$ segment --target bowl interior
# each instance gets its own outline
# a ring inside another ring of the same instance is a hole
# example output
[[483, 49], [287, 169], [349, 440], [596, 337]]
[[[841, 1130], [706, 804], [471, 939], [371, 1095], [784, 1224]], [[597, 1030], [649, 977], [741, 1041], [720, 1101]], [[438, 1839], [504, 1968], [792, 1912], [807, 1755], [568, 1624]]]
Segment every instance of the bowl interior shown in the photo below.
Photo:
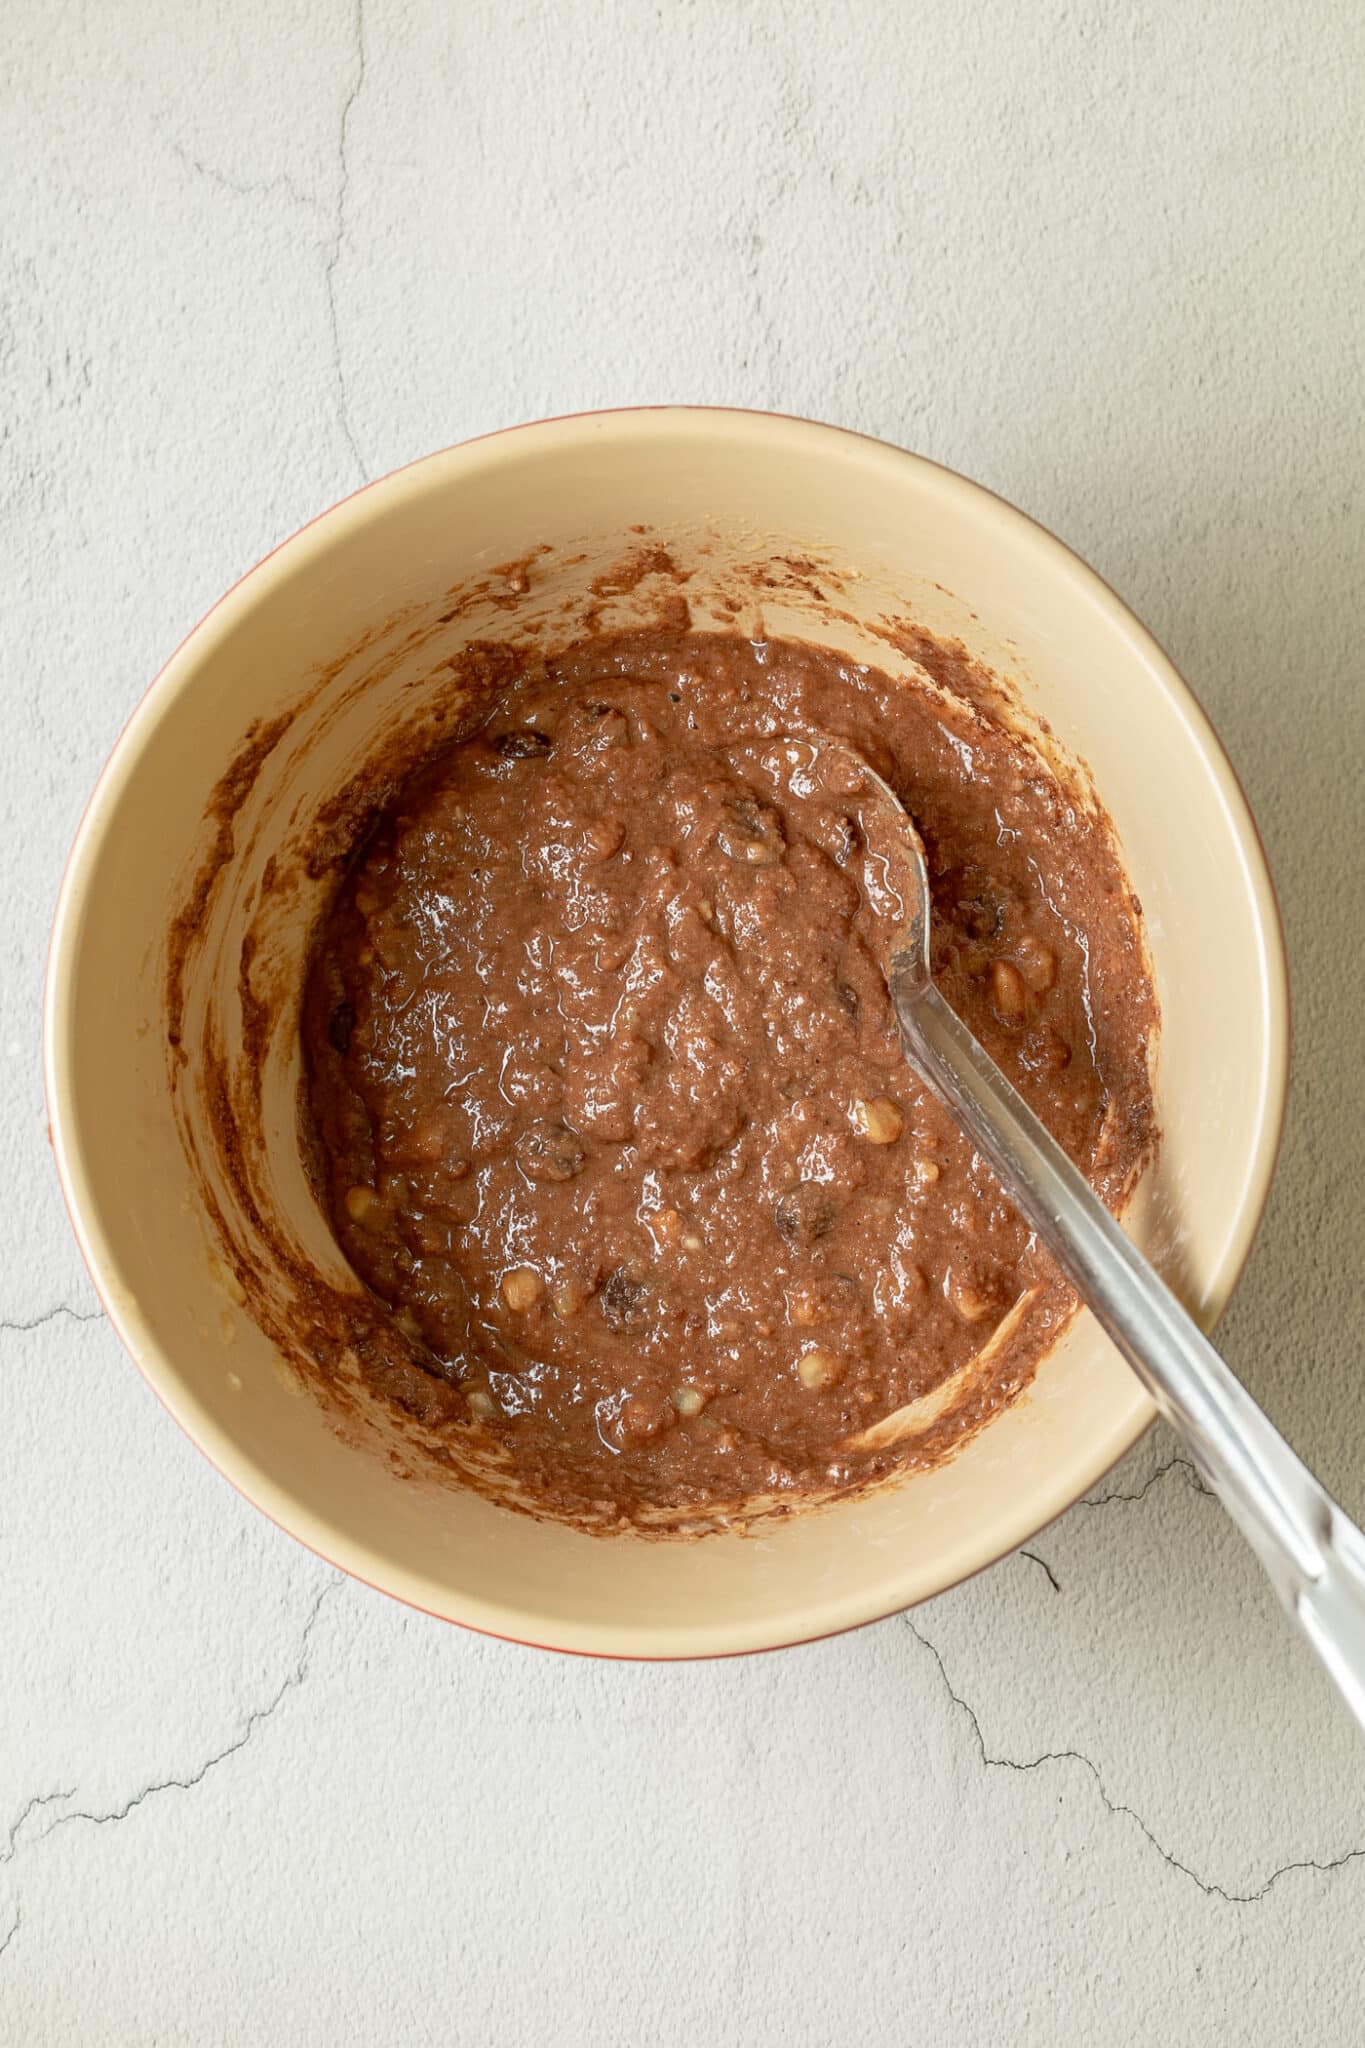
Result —
[[[63, 889], [49, 983], [47, 1057], [54, 1144], [82, 1246], [123, 1339], [171, 1410], [225, 1474], [279, 1523], [350, 1571], [431, 1611], [512, 1637], [570, 1649], [648, 1655], [718, 1653], [799, 1640], [905, 1607], [1008, 1552], [1090, 1485], [1150, 1419], [1150, 1404], [1087, 1316], [1074, 1322], [1020, 1401], [940, 1468], [863, 1499], [694, 1543], [601, 1540], [523, 1517], [404, 1468], [385, 1418], [357, 1410], [338, 1428], [249, 1304], [220, 1242], [223, 1228], [253, 1257], [252, 1294], [286, 1296], [299, 1263], [347, 1276], [300, 1167], [295, 1110], [299, 1059], [290, 998], [328, 877], [304, 875], [297, 855], [328, 815], [344, 830], [346, 792], [399, 732], [416, 741], [449, 693], [443, 662], [470, 639], [564, 631], [592, 605], [605, 625], [630, 623], [684, 588], [696, 623], [791, 632], [894, 670], [900, 659], [875, 628], [890, 613], [960, 639], [1089, 770], [1117, 829], [1146, 920], [1163, 1016], [1157, 1082], [1163, 1152], [1128, 1212], [1130, 1227], [1201, 1319], [1218, 1314], [1246, 1254], [1268, 1183], [1284, 1100], [1284, 967], [1269, 880], [1241, 794], [1207, 724], [1160, 651], [1106, 588], [1056, 541], [990, 495], [937, 467], [850, 434], [756, 415], [659, 410], [524, 428], [433, 457], [357, 495], [286, 544], [224, 600], [174, 657], [133, 720], [90, 806]], [[194, 1073], [211, 1051], [228, 1075], [245, 1073], [243, 1047], [266, 1047], [258, 1143], [241, 1187], [216, 1166], [201, 1088], [171, 1084], [165, 1007], [171, 932], [185, 955], [178, 1024]], [[287, 1258], [252, 1245], [251, 1191], [286, 1218]], [[633, 552], [638, 578], [603, 575]], [[249, 761], [224, 795], [225, 770]]]

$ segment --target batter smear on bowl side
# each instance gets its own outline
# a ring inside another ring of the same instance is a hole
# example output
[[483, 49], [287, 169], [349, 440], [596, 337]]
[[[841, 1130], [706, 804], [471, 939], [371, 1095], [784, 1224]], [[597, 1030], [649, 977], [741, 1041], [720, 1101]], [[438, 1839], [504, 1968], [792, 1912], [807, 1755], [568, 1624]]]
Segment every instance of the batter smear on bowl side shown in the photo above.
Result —
[[1017, 1394], [1070, 1310], [1070, 1298], [971, 1146], [905, 1068], [878, 959], [887, 916], [853, 800], [807, 784], [802, 734], [840, 738], [890, 781], [923, 834], [932, 881], [938, 986], [1113, 1207], [1123, 1200], [1155, 1141], [1148, 1055], [1156, 1015], [1137, 919], [1107, 820], [991, 714], [805, 644], [653, 629], [586, 640], [555, 659], [512, 661], [484, 726], [423, 764], [352, 863], [315, 943], [302, 1016], [316, 1174], [339, 1240], [356, 1272], [393, 1311], [430, 1388], [424, 1420], [497, 1437], [527, 1497], [558, 1513], [616, 1514], [824, 1495], [924, 1459], [933, 1431], [874, 1426], [936, 1395], [980, 1416]]

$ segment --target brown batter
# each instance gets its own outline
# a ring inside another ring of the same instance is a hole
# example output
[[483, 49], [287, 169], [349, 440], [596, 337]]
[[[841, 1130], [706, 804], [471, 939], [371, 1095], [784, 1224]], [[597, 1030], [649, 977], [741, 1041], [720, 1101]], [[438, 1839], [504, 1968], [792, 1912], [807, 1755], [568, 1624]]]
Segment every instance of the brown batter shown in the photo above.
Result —
[[[483, 1425], [504, 1441], [525, 1488], [554, 1508], [710, 1505], [860, 1483], [898, 1455], [850, 1448], [848, 1439], [942, 1383], [981, 1350], [1021, 1293], [1056, 1278], [982, 1162], [904, 1066], [877, 957], [886, 932], [869, 904], [856, 801], [809, 789], [777, 735], [837, 735], [889, 778], [922, 830], [934, 884], [934, 970], [941, 989], [1111, 1203], [1124, 1193], [1153, 1139], [1146, 1045], [1154, 1016], [1135, 915], [1106, 825], [1047, 771], [1038, 755], [991, 717], [808, 646], [656, 630], [588, 641], [505, 682], [484, 731], [432, 758], [370, 838], [321, 931], [305, 999], [304, 1034], [322, 1188], [348, 1259], [397, 1314], [423, 1370], [457, 1391], [450, 1426]], [[1029, 1368], [1057, 1323], [1040, 1317]]]

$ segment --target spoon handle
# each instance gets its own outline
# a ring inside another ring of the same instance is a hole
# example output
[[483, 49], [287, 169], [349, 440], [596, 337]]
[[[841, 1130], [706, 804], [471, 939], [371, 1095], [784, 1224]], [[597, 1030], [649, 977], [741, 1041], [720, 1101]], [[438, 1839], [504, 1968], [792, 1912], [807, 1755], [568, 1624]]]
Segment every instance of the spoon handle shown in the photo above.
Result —
[[1365, 1537], [1311, 1475], [1027, 1105], [931, 983], [891, 975], [891, 983], [904, 1050], [911, 1065], [949, 1107], [1076, 1290], [1187, 1444], [1196, 1465], [1259, 1556], [1282, 1602], [1305, 1633], [1362, 1727], [1365, 1723]]

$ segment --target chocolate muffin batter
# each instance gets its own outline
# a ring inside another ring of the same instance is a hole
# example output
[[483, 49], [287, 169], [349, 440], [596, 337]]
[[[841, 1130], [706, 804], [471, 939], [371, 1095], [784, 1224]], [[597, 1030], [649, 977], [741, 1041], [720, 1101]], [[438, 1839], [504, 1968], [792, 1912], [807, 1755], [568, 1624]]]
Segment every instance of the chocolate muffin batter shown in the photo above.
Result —
[[855, 801], [806, 773], [802, 734], [840, 737], [890, 780], [921, 828], [934, 889], [934, 969], [940, 988], [1110, 1202], [1122, 1197], [1154, 1133], [1146, 1051], [1155, 1013], [1135, 915], [1105, 822], [990, 714], [805, 645], [657, 630], [594, 640], [506, 677], [482, 731], [432, 758], [375, 830], [339, 891], [312, 960], [303, 1023], [321, 1190], [355, 1271], [393, 1308], [423, 1370], [452, 1390], [448, 1426], [495, 1432], [528, 1493], [559, 1510], [721, 1504], [861, 1483], [900, 1455], [859, 1445], [862, 1432], [966, 1366], [1030, 1288], [1053, 1303], [1005, 1390], [1017, 1388], [1055, 1328], [1063, 1290], [986, 1167], [904, 1065], [878, 958], [886, 934]]

